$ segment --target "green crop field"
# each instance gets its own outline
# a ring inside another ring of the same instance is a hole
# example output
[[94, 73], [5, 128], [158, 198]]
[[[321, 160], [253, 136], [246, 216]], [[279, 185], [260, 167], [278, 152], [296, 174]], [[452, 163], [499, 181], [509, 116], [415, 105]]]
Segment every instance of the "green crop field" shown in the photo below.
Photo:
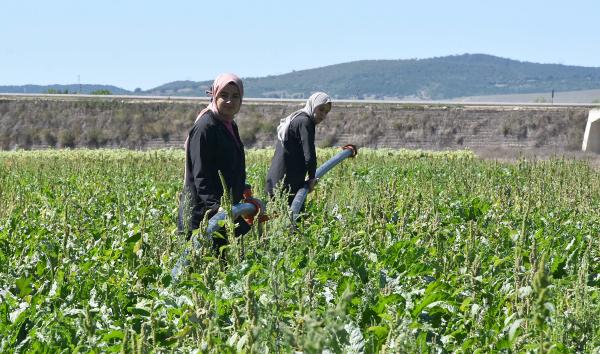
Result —
[[[171, 280], [170, 271], [188, 243], [176, 230], [177, 198], [182, 186], [183, 152], [167, 150], [136, 152], [123, 150], [0, 152], [0, 352], [119, 352], [130, 353], [163, 352], [265, 353], [292, 352], [442, 353], [505, 352], [599, 353], [600, 344], [600, 171], [581, 161], [563, 160], [500, 162], [478, 160], [469, 152], [436, 153], [363, 149], [356, 158], [347, 160], [327, 174], [307, 200], [306, 215], [293, 231], [281, 197], [269, 204], [272, 220], [229, 245], [225, 259], [218, 260], [206, 245], [190, 255], [190, 265], [177, 283]], [[272, 150], [247, 151], [248, 176], [257, 197], [264, 196], [263, 184]], [[318, 150], [321, 163], [338, 152], [333, 149]]]

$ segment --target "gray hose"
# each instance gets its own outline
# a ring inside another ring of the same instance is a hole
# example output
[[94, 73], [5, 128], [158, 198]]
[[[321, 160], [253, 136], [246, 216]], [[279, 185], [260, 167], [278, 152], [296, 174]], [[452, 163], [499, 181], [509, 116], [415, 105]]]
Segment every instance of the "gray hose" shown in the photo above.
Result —
[[[356, 155], [357, 151], [356, 147], [352, 146], [350, 148], [346, 148], [342, 151], [327, 161], [317, 169], [315, 174], [315, 178], [320, 178], [324, 175], [330, 170], [346, 158], [351, 157]], [[307, 196], [309, 190], [308, 183], [305, 184], [296, 194], [292, 202], [291, 208], [292, 216], [292, 221], [296, 221]]]
[[[250, 203], [240, 203], [233, 206], [232, 208], [233, 220], [242, 215], [251, 215], [259, 212], [262, 214], [266, 211], [264, 207], [265, 205], [262, 201], [255, 199], [261, 206], [261, 210], [257, 210], [257, 205]], [[218, 222], [226, 219], [227, 215], [227, 211], [223, 210], [217, 213], [208, 221], [208, 225], [204, 234], [208, 238], [212, 241], [212, 233], [219, 230], [221, 227]], [[190, 252], [190, 248], [186, 248], [172, 270], [171, 275], [173, 281], [176, 282], [183, 271], [189, 264], [188, 256]], [[192, 236], [192, 247], [199, 250], [200, 246], [196, 236]]]

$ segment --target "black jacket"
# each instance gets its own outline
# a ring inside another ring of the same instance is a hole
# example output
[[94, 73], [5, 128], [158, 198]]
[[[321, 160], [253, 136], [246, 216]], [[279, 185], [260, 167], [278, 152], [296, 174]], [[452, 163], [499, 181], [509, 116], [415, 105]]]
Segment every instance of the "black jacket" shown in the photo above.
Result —
[[[189, 139], [185, 159], [185, 171], [184, 192], [180, 201], [178, 226], [180, 231], [196, 229], [202, 221], [206, 212], [210, 210], [209, 217], [216, 213], [220, 205], [220, 200], [223, 195], [223, 190], [218, 171], [221, 171], [234, 204], [242, 199], [246, 179], [244, 147], [239, 136], [237, 125], [233, 121], [234, 138], [223, 123], [209, 110], [195, 123], [189, 134]], [[187, 229], [183, 224], [187, 222]], [[185, 213], [187, 208], [190, 213]]]
[[283, 144], [277, 139], [274, 156], [272, 160], [267, 178], [266, 185], [267, 192], [272, 196], [274, 193], [274, 189], [280, 181], [283, 181], [283, 186], [288, 189], [291, 194], [295, 194], [299, 189], [303, 187], [307, 177], [312, 180], [315, 176], [317, 161], [315, 147], [315, 125], [313, 120], [307, 114], [302, 113], [291, 122], [288, 128], [287, 140]]

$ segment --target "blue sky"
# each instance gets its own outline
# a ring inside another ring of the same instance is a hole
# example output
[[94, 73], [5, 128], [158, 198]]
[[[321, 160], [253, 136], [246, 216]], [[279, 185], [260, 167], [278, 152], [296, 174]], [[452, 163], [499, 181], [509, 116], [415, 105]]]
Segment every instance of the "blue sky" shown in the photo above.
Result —
[[600, 29], [599, 25], [600, 1], [507, 0], [499, 1], [384, 1], [380, 0], [346, 1], [307, 0], [287, 1], [239, 1], [235, 0], [205, 1], [104, 0], [100, 1], [53, 0], [49, 1], [7, 0], [0, 7], [0, 85], [49, 84], [91, 83], [114, 85], [131, 90], [137, 87], [147, 89], [176, 80], [211, 80], [220, 72], [233, 72], [243, 77], [258, 77], [364, 59], [399, 59], [422, 58], [468, 53], [484, 53], [524, 61], [600, 67]]

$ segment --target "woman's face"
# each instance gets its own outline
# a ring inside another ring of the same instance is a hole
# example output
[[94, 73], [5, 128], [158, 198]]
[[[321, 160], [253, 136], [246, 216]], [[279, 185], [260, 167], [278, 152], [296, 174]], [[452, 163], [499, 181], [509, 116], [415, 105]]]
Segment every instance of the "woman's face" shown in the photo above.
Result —
[[239, 112], [241, 105], [241, 96], [238, 88], [234, 83], [229, 83], [220, 91], [216, 100], [216, 105], [219, 113], [226, 118], [233, 119], [233, 116]]
[[321, 105], [316, 107], [313, 114], [315, 125], [318, 124], [324, 120], [331, 109], [331, 103], [326, 103], [328, 104]]

